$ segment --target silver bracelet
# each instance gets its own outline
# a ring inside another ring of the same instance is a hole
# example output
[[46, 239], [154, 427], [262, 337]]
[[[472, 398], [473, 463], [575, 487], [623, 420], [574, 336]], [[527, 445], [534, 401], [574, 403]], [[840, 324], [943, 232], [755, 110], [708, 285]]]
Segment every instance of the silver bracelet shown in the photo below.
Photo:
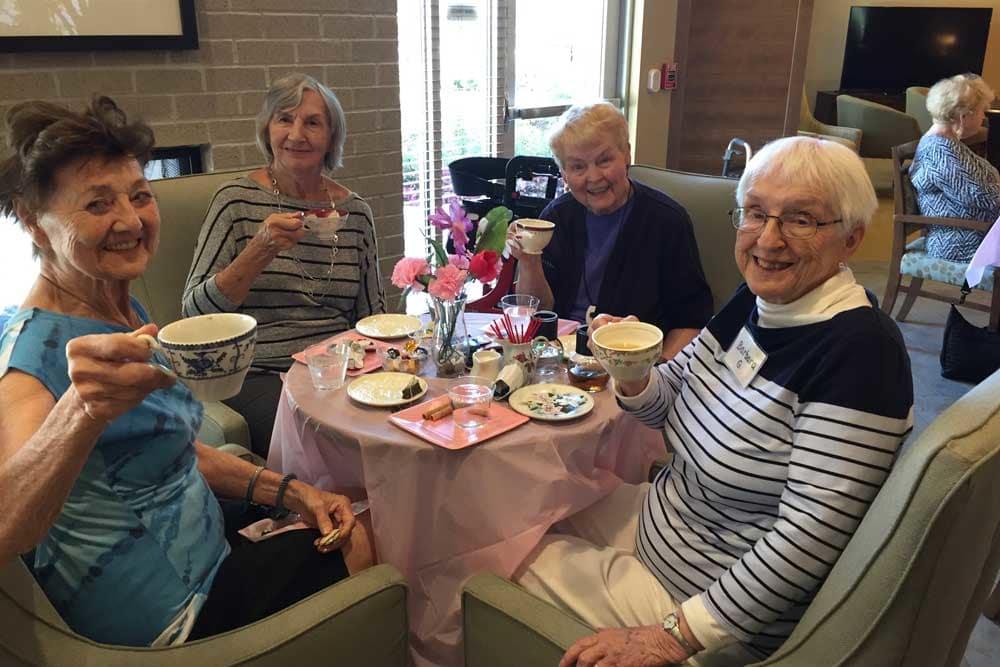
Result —
[[253, 490], [260, 475], [264, 470], [265, 466], [259, 466], [255, 471], [251, 477], [246, 491], [243, 510], [247, 511], [252, 503], [253, 494]]

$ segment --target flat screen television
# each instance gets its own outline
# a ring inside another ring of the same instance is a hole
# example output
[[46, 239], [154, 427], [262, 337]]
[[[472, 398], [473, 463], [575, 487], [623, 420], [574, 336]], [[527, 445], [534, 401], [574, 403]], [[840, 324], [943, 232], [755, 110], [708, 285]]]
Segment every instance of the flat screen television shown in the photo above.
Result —
[[982, 75], [992, 8], [914, 7], [879, 7], [851, 6], [840, 89], [845, 90], [865, 90], [900, 93], [910, 86], [928, 86], [945, 77], [968, 72]]

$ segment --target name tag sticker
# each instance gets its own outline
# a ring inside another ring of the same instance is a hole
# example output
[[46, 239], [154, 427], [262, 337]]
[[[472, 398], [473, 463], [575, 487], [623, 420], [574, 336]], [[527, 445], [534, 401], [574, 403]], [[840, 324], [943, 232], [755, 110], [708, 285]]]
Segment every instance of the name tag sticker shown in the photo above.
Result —
[[767, 354], [762, 350], [745, 326], [725, 354], [722, 361], [735, 376], [742, 387], [746, 388], [756, 376], [767, 359]]

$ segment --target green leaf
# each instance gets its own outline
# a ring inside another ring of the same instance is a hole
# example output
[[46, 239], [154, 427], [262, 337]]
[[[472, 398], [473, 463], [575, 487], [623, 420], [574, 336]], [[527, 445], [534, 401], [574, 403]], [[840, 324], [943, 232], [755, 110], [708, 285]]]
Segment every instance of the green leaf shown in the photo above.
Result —
[[406, 313], [406, 307], [407, 299], [412, 290], [412, 286], [408, 286], [402, 291], [398, 307], [398, 311], [402, 313]]
[[480, 222], [477, 233], [476, 246], [476, 251], [491, 250], [501, 255], [505, 245], [508, 226], [513, 217], [511, 210], [503, 206], [499, 206], [490, 210]]
[[432, 248], [435, 261], [438, 268], [448, 265], [448, 256], [441, 242], [432, 238], [427, 238]]

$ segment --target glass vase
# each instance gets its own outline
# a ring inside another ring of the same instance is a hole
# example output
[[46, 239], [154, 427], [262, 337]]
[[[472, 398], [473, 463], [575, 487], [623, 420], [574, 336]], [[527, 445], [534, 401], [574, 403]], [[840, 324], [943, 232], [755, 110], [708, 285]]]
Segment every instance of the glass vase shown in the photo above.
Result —
[[464, 318], [466, 297], [462, 295], [453, 300], [444, 300], [431, 296], [430, 300], [435, 323], [433, 343], [433, 354], [437, 376], [445, 378], [457, 377], [466, 373], [466, 338], [467, 334]]

